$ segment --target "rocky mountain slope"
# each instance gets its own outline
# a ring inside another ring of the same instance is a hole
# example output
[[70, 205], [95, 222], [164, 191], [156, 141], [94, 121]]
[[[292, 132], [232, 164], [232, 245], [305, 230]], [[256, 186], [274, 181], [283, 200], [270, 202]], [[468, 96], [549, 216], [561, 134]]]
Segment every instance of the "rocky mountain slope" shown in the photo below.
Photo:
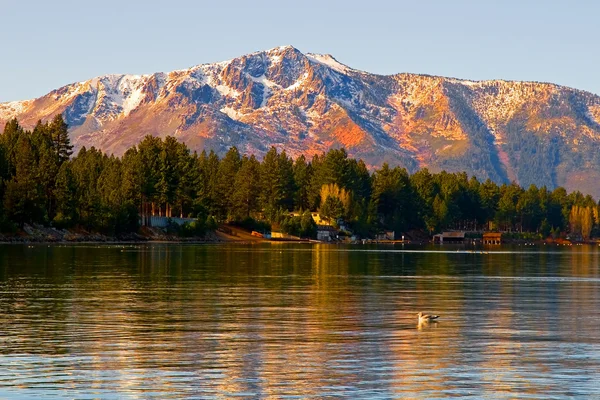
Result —
[[516, 181], [523, 186], [533, 183], [550, 187], [560, 186], [600, 196], [600, 97], [583, 91], [546, 83], [495, 81], [479, 82], [413, 74], [383, 76], [356, 70], [342, 64], [329, 55], [304, 54], [290, 45], [243, 56], [229, 61], [195, 66], [188, 69], [149, 75], [108, 75], [62, 87], [38, 99], [0, 104], [0, 130], [8, 119], [15, 117], [27, 128], [60, 112], [67, 119], [75, 148], [95, 146], [111, 153], [120, 154], [148, 134], [159, 136], [173, 135], [196, 150], [213, 149], [221, 153], [234, 144], [243, 152], [263, 155], [272, 144], [294, 156], [303, 153], [310, 156], [333, 147], [345, 147], [352, 156], [362, 158], [371, 166], [387, 163], [403, 166], [412, 171], [425, 166], [432, 170], [465, 171], [482, 179], [490, 178], [498, 182]]

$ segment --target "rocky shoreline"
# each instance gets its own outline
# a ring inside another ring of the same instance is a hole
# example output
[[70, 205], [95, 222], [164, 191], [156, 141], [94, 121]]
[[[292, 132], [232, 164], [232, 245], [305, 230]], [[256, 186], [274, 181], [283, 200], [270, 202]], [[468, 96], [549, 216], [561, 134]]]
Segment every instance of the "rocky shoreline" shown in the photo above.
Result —
[[210, 233], [203, 237], [181, 237], [167, 234], [161, 230], [155, 228], [145, 229], [141, 233], [129, 233], [112, 236], [94, 232], [89, 232], [82, 230], [77, 231], [37, 225], [31, 225], [25, 224], [22, 230], [13, 234], [0, 233], [0, 243], [13, 243], [17, 244], [40, 243], [134, 243], [157, 242], [208, 243], [216, 243], [224, 241], [214, 233]]

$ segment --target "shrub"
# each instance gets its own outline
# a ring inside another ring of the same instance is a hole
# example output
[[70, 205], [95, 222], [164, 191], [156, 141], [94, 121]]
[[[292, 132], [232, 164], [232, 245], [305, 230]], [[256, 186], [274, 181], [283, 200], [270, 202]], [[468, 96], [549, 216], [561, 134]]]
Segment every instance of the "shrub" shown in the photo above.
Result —
[[206, 224], [200, 220], [196, 220], [191, 222], [186, 222], [179, 227], [179, 233], [178, 231], [179, 236], [184, 237], [193, 237], [204, 236], [206, 233]]
[[52, 222], [53, 226], [59, 229], [64, 229], [72, 226], [73, 225], [73, 221], [71, 219], [60, 212], [58, 212], [56, 216], [54, 218]]
[[208, 231], [213, 232], [217, 230], [218, 226], [216, 219], [211, 215], [209, 215], [206, 219], [206, 224], [205, 224], [207, 232]]

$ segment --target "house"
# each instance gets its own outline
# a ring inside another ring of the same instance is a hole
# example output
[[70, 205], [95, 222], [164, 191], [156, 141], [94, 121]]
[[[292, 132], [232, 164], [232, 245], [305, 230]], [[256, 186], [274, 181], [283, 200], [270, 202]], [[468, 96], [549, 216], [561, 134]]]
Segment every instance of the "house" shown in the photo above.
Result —
[[376, 240], [388, 240], [392, 241], [395, 240], [395, 231], [388, 230], [380, 232], [376, 236]]
[[344, 219], [339, 218], [336, 222], [336, 223], [340, 231], [345, 231], [349, 232], [350, 230], [349, 226], [348, 226], [344, 220]]
[[434, 235], [433, 239], [435, 243], [441, 243], [439, 244], [448, 243], [463, 243], [465, 239], [465, 231], [450, 231], [448, 232], [442, 232], [444, 233]]
[[330, 241], [336, 238], [337, 234], [338, 231], [332, 226], [328, 225], [317, 225], [317, 239], [321, 241]]
[[487, 233], [483, 233], [483, 244], [487, 244], [498, 245], [502, 243], [502, 233], [496, 232], [485, 232]]

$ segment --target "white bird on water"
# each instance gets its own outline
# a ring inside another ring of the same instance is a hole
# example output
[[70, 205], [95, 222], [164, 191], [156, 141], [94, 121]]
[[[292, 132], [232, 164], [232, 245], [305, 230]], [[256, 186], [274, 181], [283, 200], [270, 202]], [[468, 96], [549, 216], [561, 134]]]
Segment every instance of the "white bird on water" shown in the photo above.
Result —
[[418, 323], [420, 324], [424, 324], [432, 322], [437, 322], [436, 320], [440, 317], [437, 315], [425, 315], [421, 312], [420, 312], [416, 315], [418, 315]]

